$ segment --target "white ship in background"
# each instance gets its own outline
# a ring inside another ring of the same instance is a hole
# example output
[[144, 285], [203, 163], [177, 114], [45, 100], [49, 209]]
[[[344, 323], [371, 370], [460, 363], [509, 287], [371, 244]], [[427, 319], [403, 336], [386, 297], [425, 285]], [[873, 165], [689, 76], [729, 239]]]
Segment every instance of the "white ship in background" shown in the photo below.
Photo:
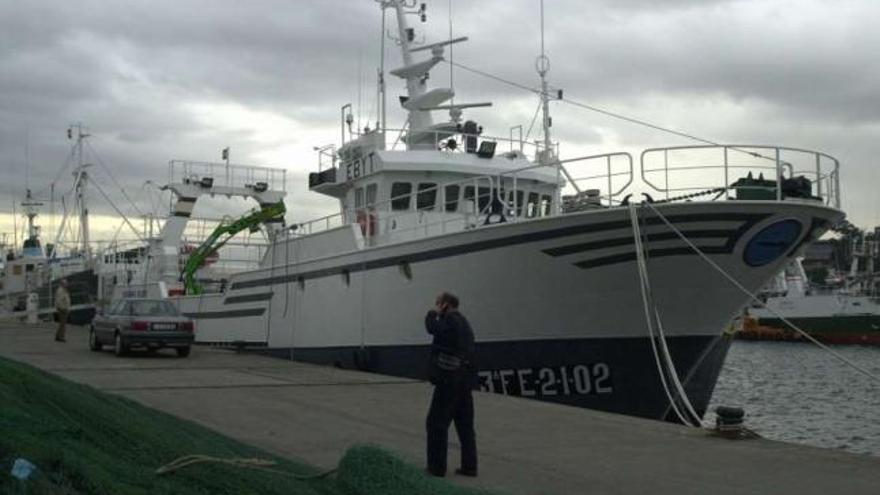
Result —
[[[143, 232], [139, 231], [99, 185], [92, 174], [95, 167], [105, 169], [97, 178], [109, 179], [119, 187], [123, 196], [130, 201], [129, 196], [86, 141], [90, 136], [80, 123], [69, 127], [68, 138], [75, 141], [53, 183], [41, 192], [53, 191], [50, 197], [40, 199], [28, 189], [25, 198], [18, 204], [25, 219], [23, 239], [20, 245], [4, 236], [0, 272], [0, 319], [23, 319], [33, 315], [42, 319], [51, 319], [54, 314], [54, 296], [61, 279], [66, 279], [73, 304], [68, 322], [75, 324], [89, 324], [97, 308], [105, 307], [114, 296], [137, 294], [136, 285], [152, 281], [153, 294], [168, 294], [158, 290], [160, 281], [167, 279], [176, 282], [184, 265], [209, 233], [229, 221], [228, 217], [190, 217], [192, 206], [201, 194], [250, 197], [251, 192], [278, 202], [284, 195], [283, 191], [261, 193], [262, 177], [271, 177], [284, 188], [285, 174], [284, 170], [175, 161], [169, 163], [169, 182], [179, 181], [181, 185], [176, 191], [188, 196], [181, 202], [188, 218], [181, 223], [180, 218], [171, 221], [157, 210], [143, 215], [144, 225]], [[194, 272], [206, 287], [220, 286], [236, 270], [256, 268], [266, 245], [264, 231], [240, 233], [235, 239], [224, 239], [227, 249], [208, 253]], [[122, 218], [113, 239], [96, 239], [90, 228], [90, 191], [99, 193]], [[191, 182], [191, 177], [210, 175], [219, 167], [221, 180], [250, 183], [241, 189], [207, 186], [206, 182]], [[45, 237], [37, 219], [56, 214], [59, 205], [63, 213], [57, 226]], [[59, 181], [72, 166], [73, 183], [66, 194], [55, 195], [56, 190], [65, 189]], [[121, 240], [118, 235], [125, 227], [137, 240]], [[161, 230], [161, 235], [153, 236], [155, 229]], [[226, 205], [225, 212], [234, 211]]]
[[743, 339], [797, 341], [806, 339], [782, 321], [781, 316], [814, 338], [826, 344], [880, 345], [880, 275], [875, 268], [875, 260], [880, 258], [880, 228], [868, 234], [854, 228], [844, 233], [853, 247], [849, 272], [840, 277], [832, 268], [824, 284], [814, 283], [807, 274], [801, 259], [794, 259], [763, 292], [766, 307], [751, 305], [748, 309], [749, 321], [739, 335]]
[[[428, 88], [428, 73], [444, 59], [445, 48], [465, 37], [418, 46], [408, 15], [424, 16], [425, 10], [400, 0], [381, 0], [382, 12], [395, 14], [403, 65], [389, 73], [405, 82], [406, 94], [399, 100], [408, 117], [403, 129], [393, 130], [386, 123], [384, 66], [380, 72], [381, 121], [372, 129], [352, 129], [351, 105], [342, 106], [340, 146], [320, 148], [318, 171], [309, 176], [310, 191], [339, 199], [340, 213], [288, 227], [275, 216], [266, 227], [272, 241], [258, 269], [236, 273], [212, 292], [183, 281], [179, 241], [194, 203], [204, 195], [231, 194], [257, 199], [264, 211], [284, 198], [276, 178], [264, 169], [252, 169], [264, 179], [228, 177], [239, 168], [185, 168], [166, 187], [176, 195], [172, 215], [131, 282], [118, 288], [136, 292], [140, 280], [169, 297], [197, 322], [197, 342], [262, 347], [276, 356], [416, 378], [424, 377], [430, 340], [421, 327], [424, 313], [440, 290], [455, 292], [476, 332], [479, 372], [484, 390], [653, 418], [670, 418], [683, 399], [663, 385], [676, 375], [699, 416], [705, 411], [730, 342], [721, 331], [747, 300], [708, 265], [665, 224], [659, 212], [717, 264], [751, 291], [757, 291], [804, 248], [840, 218], [836, 160], [822, 153], [773, 146], [723, 145], [649, 149], [636, 158], [625, 151], [564, 159], [550, 134], [549, 100], [562, 97], [548, 88], [548, 58], [539, 56], [544, 137], [539, 143], [489, 137], [475, 120], [462, 118], [465, 110], [488, 107], [489, 103], [452, 103], [453, 88]], [[637, 166], [645, 184], [665, 200], [630, 210], [627, 193]], [[637, 236], [644, 245], [652, 297], [647, 309], [639, 283]], [[663, 338], [648, 332], [646, 310], [655, 310], [665, 329]], [[668, 344], [671, 360], [658, 355], [655, 344]], [[449, 121], [434, 121], [438, 112], [448, 112]]]

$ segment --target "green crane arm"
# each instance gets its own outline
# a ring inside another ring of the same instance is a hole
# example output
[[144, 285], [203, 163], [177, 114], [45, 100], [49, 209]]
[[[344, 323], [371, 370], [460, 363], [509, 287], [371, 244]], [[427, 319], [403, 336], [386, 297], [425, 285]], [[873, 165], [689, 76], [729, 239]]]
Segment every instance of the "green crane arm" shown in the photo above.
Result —
[[221, 223], [190, 255], [183, 269], [181, 277], [184, 282], [185, 293], [189, 295], [197, 295], [202, 293], [202, 288], [195, 279], [195, 273], [208, 257], [214, 253], [238, 233], [246, 229], [256, 229], [262, 223], [283, 217], [286, 210], [283, 202], [278, 202], [264, 207], [227, 224]]

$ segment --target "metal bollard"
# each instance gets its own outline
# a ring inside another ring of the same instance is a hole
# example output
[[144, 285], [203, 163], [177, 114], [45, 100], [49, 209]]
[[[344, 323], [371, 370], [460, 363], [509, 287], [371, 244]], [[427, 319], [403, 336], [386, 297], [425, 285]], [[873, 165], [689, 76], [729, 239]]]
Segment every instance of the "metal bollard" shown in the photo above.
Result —
[[738, 407], [718, 406], [716, 409], [716, 431], [724, 437], [732, 439], [741, 438], [743, 431], [745, 413], [743, 409]]

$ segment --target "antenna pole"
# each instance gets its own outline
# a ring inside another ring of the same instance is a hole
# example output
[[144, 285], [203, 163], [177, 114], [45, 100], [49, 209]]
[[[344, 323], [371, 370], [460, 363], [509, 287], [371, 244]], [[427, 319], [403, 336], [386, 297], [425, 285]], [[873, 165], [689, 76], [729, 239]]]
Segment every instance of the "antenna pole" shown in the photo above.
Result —
[[552, 148], [550, 129], [552, 123], [550, 115], [549, 104], [549, 87], [547, 77], [550, 67], [550, 60], [545, 54], [544, 31], [544, 2], [541, 0], [540, 5], [541, 10], [540, 14], [541, 32], [541, 54], [536, 61], [536, 69], [540, 77], [541, 83], [541, 94], [543, 123], [544, 143], [544, 155], [545, 159], [549, 159]]
[[[451, 43], [448, 48], [449, 50], [449, 82], [450, 88], [454, 90], [454, 81], [453, 77], [454, 63], [453, 50], [454, 52], [454, 47]], [[448, 9], [448, 39], [453, 40], [453, 0], [449, 0]], [[450, 101], [451, 104], [454, 105], [454, 94]]]
[[386, 119], [386, 98], [385, 75], [385, 51], [386, 29], [386, 12], [387, 4], [383, 1], [381, 4], [382, 10], [380, 54], [379, 86], [381, 98], [380, 107], [381, 115], [380, 119], [381, 123], [380, 127], [382, 134], [383, 145], [381, 149], [385, 149], [385, 134], [387, 126]]
[[361, 117], [362, 97], [363, 75], [362, 61], [363, 57], [362, 52], [359, 48], [358, 53], [358, 58], [357, 71], [358, 83], [357, 87], [358, 91], [357, 98], [357, 127], [356, 125], [357, 132], [356, 136], [360, 136], [361, 130]]
[[[398, 27], [398, 35], [404, 66], [408, 67], [413, 65], [413, 58], [411, 46], [414, 40], [410, 38], [415, 34], [408, 26], [406, 18], [407, 13], [405, 9], [406, 5], [403, 0], [391, 0], [396, 12]], [[432, 125], [432, 118], [430, 112], [416, 108], [408, 108], [409, 120], [411, 132], [418, 131], [428, 128]], [[411, 74], [406, 77], [407, 94], [410, 100], [415, 100], [420, 97], [425, 93], [424, 81], [419, 75]]]
[[17, 216], [16, 203], [14, 197], [12, 201], [13, 219], [13, 252], [16, 248], [17, 250], [18, 242]]
[[554, 161], [557, 169], [555, 206], [555, 210], [557, 214], [561, 212], [561, 188], [558, 186], [561, 179], [561, 165], [554, 155], [550, 129], [552, 125], [552, 119], [550, 115], [549, 100], [549, 85], [547, 75], [550, 69], [550, 60], [545, 52], [544, 5], [544, 1], [540, 1], [540, 9], [541, 45], [541, 53], [536, 60], [536, 70], [540, 76], [541, 84], [541, 102], [544, 138], [543, 142], [544, 148], [539, 155], [539, 162], [542, 164], [549, 164]]
[[83, 125], [79, 123], [71, 127], [76, 129], [77, 133], [76, 151], [78, 164], [75, 174], [76, 180], [76, 199], [80, 212], [80, 223], [82, 251], [83, 255], [87, 260], [91, 258], [91, 254], [89, 234], [89, 215], [86, 198], [85, 190], [88, 180], [88, 175], [85, 169], [86, 166], [83, 161], [83, 141], [90, 135], [83, 132]]

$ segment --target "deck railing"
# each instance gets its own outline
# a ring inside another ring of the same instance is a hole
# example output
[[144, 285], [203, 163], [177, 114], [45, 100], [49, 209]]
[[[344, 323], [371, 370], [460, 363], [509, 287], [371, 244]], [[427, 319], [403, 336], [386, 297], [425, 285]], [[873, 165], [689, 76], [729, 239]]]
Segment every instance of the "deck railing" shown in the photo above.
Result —
[[[806, 199], [820, 200], [827, 206], [840, 208], [839, 171], [839, 161], [830, 155], [820, 152], [796, 148], [762, 145], [695, 145], [663, 148], [654, 148], [643, 151], [640, 158], [641, 178], [652, 189], [665, 195], [667, 199], [680, 195], [691, 195], [705, 192], [729, 199], [732, 192], [750, 191], [753, 196], [757, 195], [781, 201], [786, 198], [786, 182], [798, 177], [806, 177], [810, 182], [810, 193]], [[742, 180], [750, 175], [751, 180]]]
[[171, 160], [169, 164], [169, 184], [176, 183], [197, 183], [206, 178], [211, 178], [213, 187], [221, 187], [240, 188], [248, 185], [252, 186], [258, 183], [265, 183], [268, 190], [286, 191], [286, 170], [277, 168], [210, 162]]
[[[496, 144], [495, 154], [499, 155], [510, 154], [514, 156], [522, 156], [538, 162], [541, 154], [546, 147], [542, 140], [526, 141], [523, 136], [521, 128], [513, 127], [508, 137], [491, 136], [480, 133], [475, 135], [463, 132], [451, 132], [447, 130], [438, 130], [430, 131], [426, 130], [418, 131], [420, 135], [432, 136], [433, 149], [454, 153], [465, 153], [467, 139], [475, 139], [479, 149], [479, 144], [485, 142], [491, 142]], [[319, 171], [329, 164], [334, 166], [340, 160], [336, 154], [337, 150], [332, 144], [320, 147], [315, 147], [314, 151], [318, 152]], [[389, 148], [394, 151], [406, 147], [405, 138], [410, 129], [405, 128], [388, 128], [384, 130], [387, 136], [396, 136]], [[366, 136], [370, 136], [377, 131], [369, 133], [351, 133], [355, 139]], [[559, 143], [555, 142], [550, 147], [558, 157]], [[453, 140], [452, 147], [449, 140]], [[518, 128], [518, 133], [513, 132]], [[346, 142], [351, 143], [353, 139]]]

